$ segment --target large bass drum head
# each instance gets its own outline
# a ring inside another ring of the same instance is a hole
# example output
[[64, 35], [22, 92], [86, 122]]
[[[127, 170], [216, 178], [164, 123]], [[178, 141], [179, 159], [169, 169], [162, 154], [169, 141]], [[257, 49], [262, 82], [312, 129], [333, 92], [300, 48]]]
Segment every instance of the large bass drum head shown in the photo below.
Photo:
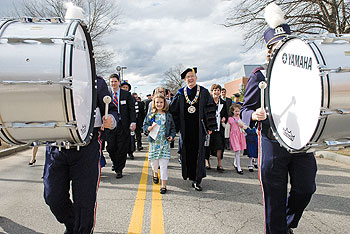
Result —
[[271, 126], [279, 142], [288, 149], [295, 150], [301, 150], [305, 147], [312, 137], [317, 127], [320, 114], [320, 109], [322, 101], [322, 85], [319, 72], [317, 59], [311, 47], [303, 40], [299, 38], [288, 38], [281, 46], [277, 48], [269, 64], [267, 72], [268, 83], [267, 92], [267, 109]]
[[78, 131], [81, 139], [86, 142], [88, 137], [88, 133], [92, 131], [92, 128], [94, 123], [93, 112], [96, 104], [93, 100], [96, 98], [94, 94], [95, 90], [93, 84], [95, 77], [94, 67], [91, 54], [91, 46], [89, 42], [89, 37], [83, 29], [79, 24], [76, 29], [74, 43], [74, 50], [72, 56], [72, 79], [74, 111], [75, 117], [77, 124]]

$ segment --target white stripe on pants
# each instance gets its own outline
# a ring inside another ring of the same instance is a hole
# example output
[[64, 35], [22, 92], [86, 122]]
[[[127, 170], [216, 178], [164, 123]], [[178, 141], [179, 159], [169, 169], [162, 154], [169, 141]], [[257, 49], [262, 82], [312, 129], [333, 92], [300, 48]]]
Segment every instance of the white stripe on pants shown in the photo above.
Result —
[[163, 159], [156, 159], [150, 160], [151, 165], [153, 172], [157, 172], [158, 174], [158, 168], [160, 165], [160, 179], [163, 180], [168, 180], [168, 167], [169, 159], [165, 159], [161, 158]]

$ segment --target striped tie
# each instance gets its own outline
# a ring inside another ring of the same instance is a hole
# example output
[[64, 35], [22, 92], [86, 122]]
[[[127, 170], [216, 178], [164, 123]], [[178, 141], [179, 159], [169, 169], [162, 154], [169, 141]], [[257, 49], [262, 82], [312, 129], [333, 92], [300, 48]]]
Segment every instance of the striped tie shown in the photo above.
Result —
[[113, 96], [113, 103], [117, 108], [118, 110], [118, 101], [117, 92], [115, 92]]

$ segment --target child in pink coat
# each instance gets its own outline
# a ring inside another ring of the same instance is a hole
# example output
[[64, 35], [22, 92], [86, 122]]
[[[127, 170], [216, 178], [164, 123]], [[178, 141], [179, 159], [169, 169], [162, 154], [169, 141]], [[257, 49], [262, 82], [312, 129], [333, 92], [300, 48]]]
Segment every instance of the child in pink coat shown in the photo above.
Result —
[[243, 170], [241, 169], [240, 162], [240, 155], [242, 150], [246, 149], [246, 142], [244, 129], [248, 128], [247, 127], [240, 119], [240, 111], [241, 105], [235, 103], [233, 104], [232, 104], [229, 110], [229, 115], [228, 122], [230, 125], [230, 135], [229, 137], [231, 150], [235, 151], [235, 156], [234, 165], [238, 174], [243, 174]]

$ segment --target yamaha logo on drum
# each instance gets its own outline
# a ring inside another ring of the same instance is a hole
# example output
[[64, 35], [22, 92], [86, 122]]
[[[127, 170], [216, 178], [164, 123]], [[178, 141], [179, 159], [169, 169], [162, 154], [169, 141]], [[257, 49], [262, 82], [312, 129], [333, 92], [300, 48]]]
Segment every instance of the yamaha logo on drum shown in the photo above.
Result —
[[289, 140], [294, 141], [295, 137], [295, 135], [293, 135], [291, 131], [288, 130], [288, 128], [283, 128], [283, 133]]
[[311, 57], [294, 54], [290, 54], [284, 53], [282, 56], [282, 60], [283, 64], [285, 64], [301, 68], [309, 70], [312, 70], [312, 59]]

